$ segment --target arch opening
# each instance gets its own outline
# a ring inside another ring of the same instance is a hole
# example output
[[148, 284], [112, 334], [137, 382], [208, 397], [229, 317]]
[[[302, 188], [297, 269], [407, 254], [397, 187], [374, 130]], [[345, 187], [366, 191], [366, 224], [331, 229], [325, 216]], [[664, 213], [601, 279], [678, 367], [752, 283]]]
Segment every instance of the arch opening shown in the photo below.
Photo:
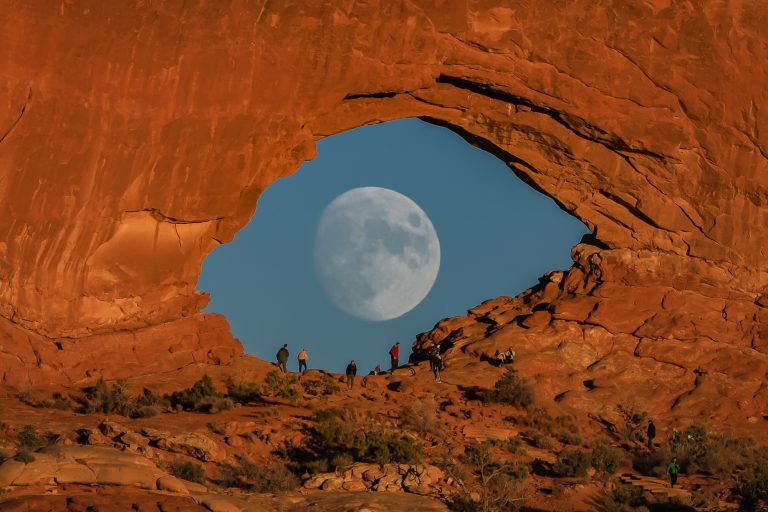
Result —
[[[406, 347], [418, 333], [429, 330], [441, 318], [460, 315], [484, 301], [502, 295], [516, 295], [533, 285], [540, 276], [551, 270], [565, 270], [571, 266], [570, 250], [588, 230], [548, 197], [517, 178], [508, 165], [489, 151], [464, 142], [467, 136], [412, 117], [359, 128], [325, 138], [318, 143], [318, 155], [289, 177], [275, 182], [263, 192], [253, 217], [231, 243], [216, 248], [205, 260], [197, 287], [212, 294], [208, 311], [225, 314], [246, 351], [271, 361], [277, 348], [287, 342], [294, 355], [306, 345], [312, 358], [309, 365], [339, 372], [353, 357], [365, 373], [379, 363], [384, 368], [388, 347], [397, 340]], [[318, 282], [313, 266], [314, 242], [318, 220], [325, 207], [344, 191], [365, 186], [383, 187], [403, 194], [420, 206], [432, 221], [440, 241], [441, 267], [430, 293], [415, 308], [393, 319], [374, 323], [353, 317], [336, 308]]]

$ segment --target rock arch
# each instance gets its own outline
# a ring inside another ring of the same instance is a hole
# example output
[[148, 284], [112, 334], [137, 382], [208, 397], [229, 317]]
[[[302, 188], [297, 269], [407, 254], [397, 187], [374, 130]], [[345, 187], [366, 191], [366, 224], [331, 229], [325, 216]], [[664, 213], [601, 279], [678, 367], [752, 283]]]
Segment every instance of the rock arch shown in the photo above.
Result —
[[[632, 7], [625, 2], [515, 3], [482, 0], [444, 4], [423, 0], [282, 4], [269, 2], [143, 2], [119, 6], [93, 0], [61, 2], [2, 0], [0, 24], [6, 55], [0, 65], [0, 308], [3, 336], [0, 347], [6, 383], [52, 379], [70, 381], [110, 368], [119, 374], [198, 361], [227, 361], [241, 352], [222, 318], [199, 313], [208, 299], [194, 289], [202, 260], [217, 244], [227, 242], [250, 219], [262, 190], [313, 156], [317, 139], [369, 123], [415, 115], [448, 127], [502, 158], [512, 170], [587, 224], [599, 242], [575, 248], [576, 266], [541, 309], [548, 319], [601, 325], [637, 336], [693, 340], [700, 336], [763, 352], [765, 308], [768, 165], [767, 69], [752, 64], [768, 60], [768, 16], [757, 2], [667, 4], [663, 0]], [[132, 365], [118, 365], [129, 346]]]

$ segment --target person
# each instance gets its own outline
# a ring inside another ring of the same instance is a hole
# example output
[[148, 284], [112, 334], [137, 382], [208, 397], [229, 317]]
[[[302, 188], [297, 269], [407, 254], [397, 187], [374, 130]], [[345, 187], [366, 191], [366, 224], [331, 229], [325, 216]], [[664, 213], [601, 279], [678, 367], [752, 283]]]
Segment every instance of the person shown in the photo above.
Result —
[[379, 375], [381, 372], [381, 368], [380, 364], [377, 364], [375, 368], [373, 370], [373, 375]]
[[514, 362], [515, 352], [511, 346], [504, 352], [505, 363], [509, 364]]
[[354, 382], [355, 377], [357, 372], [357, 368], [355, 360], [353, 360], [346, 366], [346, 375], [347, 389], [350, 390], [353, 388]]
[[396, 342], [390, 349], [389, 353], [391, 360], [391, 372], [399, 366], [399, 352], [400, 342]]
[[675, 445], [679, 444], [680, 440], [680, 434], [677, 428], [673, 428], [673, 431], [671, 435], [671, 442], [674, 446]]
[[430, 356], [430, 365], [432, 369], [434, 376], [436, 382], [441, 383], [441, 376], [440, 372], [442, 368], [442, 358], [439, 351], [434, 351]]
[[297, 357], [299, 369], [297, 370], [301, 373], [306, 372], [307, 368], [308, 353], [306, 347], [304, 347]]
[[649, 449], [653, 449], [653, 441], [656, 435], [656, 429], [655, 425], [652, 420], [649, 420], [647, 428], [647, 444]]
[[505, 357], [504, 353], [503, 353], [498, 350], [497, 349], [494, 356], [497, 366], [502, 366], [505, 362]]
[[667, 472], [670, 477], [670, 487], [673, 488], [676, 483], [679, 470], [679, 466], [677, 463], [677, 458], [673, 457], [671, 461], [667, 467]]
[[288, 345], [286, 342], [283, 347], [278, 350], [276, 357], [278, 362], [278, 366], [283, 373], [287, 372], [286, 362], [287, 363], [289, 356]]

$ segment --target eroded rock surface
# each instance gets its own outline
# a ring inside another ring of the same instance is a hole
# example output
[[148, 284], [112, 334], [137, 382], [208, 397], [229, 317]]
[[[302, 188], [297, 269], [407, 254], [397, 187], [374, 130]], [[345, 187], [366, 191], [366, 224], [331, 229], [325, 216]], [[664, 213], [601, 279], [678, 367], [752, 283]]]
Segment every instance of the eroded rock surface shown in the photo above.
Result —
[[[626, 355], [649, 354], [644, 360], [713, 357], [723, 343], [750, 362], [761, 358], [768, 275], [765, 270], [768, 217], [768, 118], [765, 114], [768, 52], [768, 13], [759, 2], [568, 2], [513, 3], [487, 0], [452, 3], [412, 0], [394, 2], [198, 3], [1, 0], [0, 23], [4, 53], [0, 69], [0, 311], [3, 317], [2, 364], [5, 383], [70, 382], [95, 371], [111, 375], [172, 367], [203, 359], [225, 361], [238, 353], [237, 343], [221, 330], [204, 337], [206, 298], [194, 289], [203, 259], [217, 244], [229, 241], [248, 220], [263, 189], [313, 156], [317, 139], [369, 123], [415, 115], [448, 127], [507, 162], [512, 171], [586, 223], [600, 242], [580, 269], [569, 272], [563, 292], [524, 321], [531, 330], [553, 325], [584, 332], [596, 325], [610, 335], [630, 335]], [[166, 345], [156, 349], [155, 329], [165, 332]]]

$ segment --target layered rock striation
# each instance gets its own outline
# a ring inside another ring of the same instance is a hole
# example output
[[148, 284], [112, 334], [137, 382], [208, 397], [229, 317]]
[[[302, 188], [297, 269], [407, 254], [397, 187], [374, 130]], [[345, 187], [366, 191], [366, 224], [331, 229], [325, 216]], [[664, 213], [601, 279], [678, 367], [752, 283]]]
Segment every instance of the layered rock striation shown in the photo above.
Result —
[[[765, 252], [768, 222], [768, 79], [768, 16], [760, 2], [586, 2], [436, 2], [421, 0], [283, 4], [279, 2], [139, 2], [121, 5], [93, 0], [0, 0], [0, 165], [0, 306], [4, 381], [10, 384], [46, 378], [70, 381], [89, 371], [87, 346], [111, 346], [113, 354], [140, 354], [168, 362], [168, 348], [158, 348], [143, 333], [166, 329], [170, 343], [180, 343], [185, 354], [216, 345], [226, 347], [224, 361], [241, 350], [227, 333], [204, 342], [201, 327], [214, 320], [199, 312], [208, 300], [194, 288], [204, 256], [247, 223], [264, 188], [314, 156], [316, 140], [359, 126], [404, 117], [418, 117], [453, 130], [506, 162], [513, 172], [587, 224], [598, 242], [580, 256], [557, 295], [527, 321], [603, 326], [610, 332], [652, 341], [632, 351], [663, 350], [676, 360], [686, 352], [676, 343], [738, 347], [749, 361], [762, 355], [768, 273]], [[102, 362], [99, 371], [120, 373], [120, 365]]]

